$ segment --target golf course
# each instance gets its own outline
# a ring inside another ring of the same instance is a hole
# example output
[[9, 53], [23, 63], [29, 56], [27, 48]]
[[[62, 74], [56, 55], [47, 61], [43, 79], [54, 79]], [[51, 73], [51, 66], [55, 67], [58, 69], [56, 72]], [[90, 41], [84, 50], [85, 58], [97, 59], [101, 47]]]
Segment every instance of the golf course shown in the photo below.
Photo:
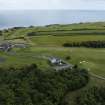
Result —
[[[71, 47], [67, 48], [63, 47], [63, 44], [66, 43], [79, 42], [77, 43], [84, 41], [105, 41], [105, 23], [103, 22], [98, 22], [96, 23], [82, 23], [78, 24], [62, 25], [51, 25], [40, 27], [36, 27], [32, 26], [28, 28], [26, 27], [21, 27], [5, 30], [2, 31], [1, 39], [1, 43], [4, 42], [19, 43], [23, 43], [28, 45], [30, 47], [27, 47], [23, 49], [15, 49], [17, 48], [12, 49], [15, 53], [16, 54], [11, 54], [0, 52], [0, 55], [5, 57], [6, 58], [5, 62], [1, 62], [1, 64], [0, 66], [9, 65], [7, 66], [13, 65], [17, 65], [15, 66], [21, 65], [28, 64], [36, 62], [39, 66], [40, 68], [42, 65], [42, 69], [48, 67], [47, 61], [40, 58], [33, 58], [33, 56], [39, 56], [43, 55], [50, 56], [54, 56], [59, 57], [63, 59], [66, 59], [67, 56], [70, 56], [70, 60], [69, 58], [68, 62], [74, 64], [78, 64], [78, 66], [83, 67], [94, 73], [99, 75], [105, 77], [105, 70], [104, 66], [105, 60], [105, 48], [95, 48], [75, 47]], [[26, 60], [28, 56], [28, 58], [30, 59]], [[41, 62], [41, 66], [40, 64]]]
[[[80, 68], [85, 69], [89, 72], [90, 76], [90, 79], [88, 84], [84, 87], [75, 91], [69, 92], [65, 95], [64, 99], [68, 104], [66, 105], [76, 105], [75, 102], [75, 97], [78, 95], [76, 94], [80, 95], [82, 91], [89, 88], [93, 86], [105, 86], [105, 48], [103, 43], [101, 44], [99, 43], [105, 41], [105, 22], [97, 22], [93, 23], [83, 23], [62, 25], [58, 24], [44, 26], [40, 26], [36, 27], [37, 26], [23, 27], [16, 27], [8, 29], [1, 30], [0, 33], [0, 40], [1, 46], [3, 43], [20, 44], [25, 45], [25, 47], [24, 48], [20, 47], [14, 47], [8, 51], [0, 51], [0, 68], [8, 68], [12, 67], [16, 68], [20, 68], [28, 65], [35, 64], [39, 67], [38, 68], [44, 71], [52, 69], [52, 65], [50, 65], [48, 60], [43, 57], [54, 57], [59, 58], [65, 61], [70, 64], [79, 66], [77, 67]], [[98, 43], [97, 45], [96, 43], [96, 47], [90, 46], [89, 47], [80, 45], [81, 42], [89, 42], [87, 41]], [[65, 43], [69, 43], [71, 44], [73, 43], [72, 47], [67, 46], [64, 46]], [[75, 43], [79, 43], [79, 47], [75, 44]]]

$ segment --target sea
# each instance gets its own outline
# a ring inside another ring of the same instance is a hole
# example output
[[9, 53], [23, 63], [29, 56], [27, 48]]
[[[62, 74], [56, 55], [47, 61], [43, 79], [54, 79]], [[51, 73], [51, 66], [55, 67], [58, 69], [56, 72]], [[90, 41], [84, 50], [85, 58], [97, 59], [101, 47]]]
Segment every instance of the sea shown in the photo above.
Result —
[[42, 26], [52, 24], [67, 24], [78, 23], [83, 22], [81, 23], [92, 22], [104, 22], [105, 20], [105, 11], [103, 10], [0, 10], [0, 29], [3, 29], [15, 27], [20, 27], [37, 26]]

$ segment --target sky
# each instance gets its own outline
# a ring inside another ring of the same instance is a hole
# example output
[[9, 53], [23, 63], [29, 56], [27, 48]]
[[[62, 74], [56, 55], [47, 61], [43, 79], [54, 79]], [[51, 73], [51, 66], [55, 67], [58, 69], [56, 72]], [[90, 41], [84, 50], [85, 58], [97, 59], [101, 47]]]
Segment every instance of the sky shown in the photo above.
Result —
[[105, 10], [105, 0], [0, 0], [0, 10], [5, 10], [10, 9], [14, 10], [15, 9], [24, 9], [22, 10], [27, 9], [78, 9], [83, 10], [81, 9], [86, 10]]

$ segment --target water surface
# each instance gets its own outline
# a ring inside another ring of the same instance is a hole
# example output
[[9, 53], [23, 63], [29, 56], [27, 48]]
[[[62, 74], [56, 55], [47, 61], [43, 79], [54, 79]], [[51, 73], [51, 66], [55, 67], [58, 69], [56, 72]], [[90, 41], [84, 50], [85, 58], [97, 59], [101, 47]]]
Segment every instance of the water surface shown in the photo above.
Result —
[[51, 24], [67, 24], [83, 22], [92, 22], [101, 21], [105, 21], [105, 11], [96, 11], [80, 10], [3, 10], [5, 11], [0, 11], [0, 28], [7, 28], [17, 26], [15, 27], [20, 26], [28, 26], [32, 25], [39, 26]]

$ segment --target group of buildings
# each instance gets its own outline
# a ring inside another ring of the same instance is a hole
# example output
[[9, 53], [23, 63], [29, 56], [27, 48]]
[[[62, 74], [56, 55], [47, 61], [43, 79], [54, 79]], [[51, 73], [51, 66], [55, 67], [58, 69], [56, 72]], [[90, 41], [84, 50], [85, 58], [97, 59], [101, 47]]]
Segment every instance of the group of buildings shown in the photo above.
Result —
[[5, 52], [9, 51], [13, 48], [15, 47], [16, 48], [26, 48], [26, 45], [21, 43], [11, 44], [13, 43], [4, 43], [0, 44], [0, 51], [5, 51]]

